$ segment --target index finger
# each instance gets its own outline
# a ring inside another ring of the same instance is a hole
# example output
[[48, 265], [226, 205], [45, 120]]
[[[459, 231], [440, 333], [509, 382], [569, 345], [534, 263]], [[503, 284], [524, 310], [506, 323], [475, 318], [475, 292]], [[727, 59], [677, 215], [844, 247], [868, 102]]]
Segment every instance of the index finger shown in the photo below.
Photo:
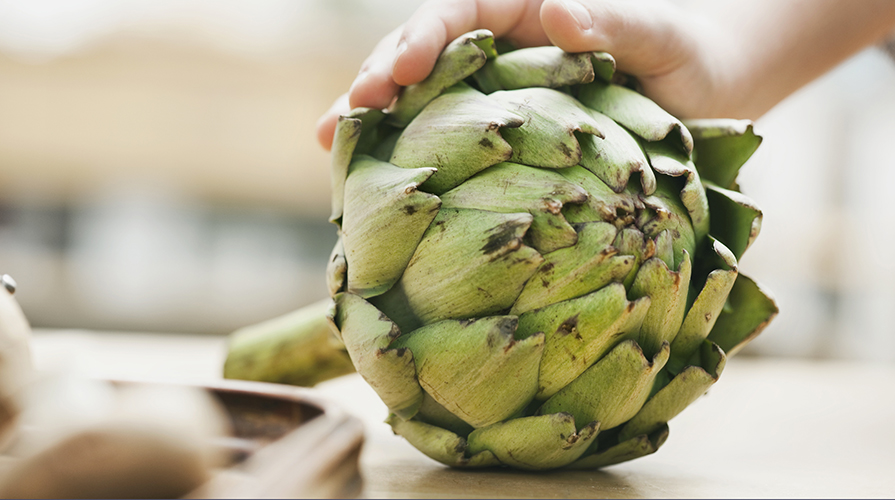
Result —
[[399, 85], [406, 86], [423, 80], [432, 70], [437, 58], [448, 42], [469, 31], [483, 28], [492, 31], [496, 37], [507, 37], [521, 46], [550, 44], [540, 25], [539, 8], [542, 0], [430, 0], [418, 9], [407, 22], [398, 43], [392, 71], [393, 80]]

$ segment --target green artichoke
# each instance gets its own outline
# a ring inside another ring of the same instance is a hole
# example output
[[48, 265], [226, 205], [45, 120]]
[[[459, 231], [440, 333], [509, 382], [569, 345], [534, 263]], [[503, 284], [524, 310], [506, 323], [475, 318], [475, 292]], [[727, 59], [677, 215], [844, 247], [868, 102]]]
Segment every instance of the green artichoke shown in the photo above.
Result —
[[654, 453], [668, 435], [667, 423], [718, 379], [727, 359], [756, 335], [778, 311], [774, 303], [754, 281], [738, 273], [737, 261], [759, 233], [762, 212], [737, 190], [736, 173], [761, 142], [746, 120], [696, 120], [683, 123], [634, 90], [621, 84], [612, 57], [604, 53], [566, 53], [555, 47], [522, 48], [498, 55], [491, 33], [481, 29], [458, 38], [444, 50], [429, 78], [405, 89], [389, 111], [357, 109], [339, 119], [333, 147], [333, 220], [341, 231], [326, 274], [334, 304], [330, 318], [355, 367], [390, 409], [389, 425], [429, 457], [454, 467], [508, 466], [525, 469], [596, 468]]

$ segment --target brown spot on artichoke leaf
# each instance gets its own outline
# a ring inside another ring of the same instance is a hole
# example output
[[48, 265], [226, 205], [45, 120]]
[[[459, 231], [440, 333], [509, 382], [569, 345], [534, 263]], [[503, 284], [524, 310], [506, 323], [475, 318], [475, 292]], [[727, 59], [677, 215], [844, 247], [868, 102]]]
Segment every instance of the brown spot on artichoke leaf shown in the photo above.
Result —
[[645, 239], [642, 260], [644, 261], [655, 256], [657, 249], [656, 245], [654, 241], [650, 239]]
[[401, 334], [400, 330], [396, 324], [395, 324], [388, 318], [382, 313], [380, 313], [380, 321], [387, 321], [393, 323], [387, 336], [391, 340], [398, 338]]
[[[486, 255], [501, 251], [509, 247], [511, 251], [517, 249], [521, 243], [513, 230], [521, 224], [517, 221], [511, 220], [503, 223], [497, 226], [491, 230], [492, 233], [488, 238], [485, 244], [480, 250]], [[517, 242], [515, 245], [512, 244], [513, 240]]]
[[461, 438], [457, 443], [457, 444], [454, 451], [457, 453], [465, 453], [467, 447], [467, 443], [466, 440]]
[[[398, 357], [402, 357], [409, 353], [413, 354], [412, 353], [407, 347], [401, 347], [395, 350]], [[389, 349], [387, 348], [381, 348], [383, 349], [379, 349], [378, 354], [381, 356], [385, 355], [386, 353]]]
[[513, 346], [518, 342], [514, 339], [513, 339], [504, 347], [503, 352], [505, 355], [511, 348], [512, 350]]
[[487, 138], [483, 138], [479, 141], [479, 145], [485, 148], [493, 149], [494, 145], [492, 141], [491, 141]]
[[581, 338], [577, 331], [577, 326], [579, 318], [579, 314], [575, 314], [575, 315], [566, 319], [558, 328], [555, 333], [557, 335], [567, 335], [572, 333], [576, 333], [576, 338]]
[[[541, 211], [555, 215], [560, 215], [563, 204], [562, 201], [554, 198], [545, 197], [540, 200]], [[547, 223], [553, 227], [561, 227], [560, 223], [553, 219], [549, 219]], [[549, 195], [552, 196], [556, 196], [556, 191], [555, 191]]]
[[581, 157], [581, 151], [580, 146], [574, 150], [564, 143], [560, 142], [557, 147], [564, 156], [571, 159], [575, 159], [577, 164]]
[[403, 208], [403, 212], [407, 214], [408, 215], [412, 215], [417, 212], [417, 208], [413, 205], [405, 205]]
[[433, 156], [435, 157], [435, 162], [436, 168], [440, 170], [444, 168], [444, 161], [441, 156], [441, 155], [437, 153]]
[[486, 336], [486, 340], [487, 346], [489, 351], [494, 349], [496, 342], [495, 336], [491, 333], [490, 333]]

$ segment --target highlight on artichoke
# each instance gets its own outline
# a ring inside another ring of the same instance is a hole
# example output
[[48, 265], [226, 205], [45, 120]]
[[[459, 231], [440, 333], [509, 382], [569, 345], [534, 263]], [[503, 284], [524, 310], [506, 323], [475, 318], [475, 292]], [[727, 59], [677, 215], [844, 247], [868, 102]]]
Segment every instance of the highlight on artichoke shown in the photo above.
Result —
[[[390, 110], [357, 109], [339, 119], [333, 147], [333, 213], [340, 237], [326, 271], [333, 304], [328, 316], [354, 367], [389, 407], [391, 428], [428, 456], [453, 467], [509, 466], [523, 469], [596, 468], [654, 453], [668, 436], [668, 422], [718, 380], [727, 360], [760, 332], [778, 311], [772, 299], [753, 281], [738, 272], [738, 260], [758, 235], [762, 214], [752, 201], [738, 191], [737, 171], [761, 143], [747, 120], [678, 120], [644, 96], [618, 82], [613, 57], [604, 53], [565, 53], [554, 47], [526, 48], [498, 54], [491, 33], [480, 29], [450, 43], [425, 81], [406, 88]], [[250, 331], [234, 336], [226, 376], [264, 379], [246, 368], [261, 359], [280, 368], [267, 380], [288, 380], [288, 373], [316, 370], [307, 360], [284, 368], [283, 340], [263, 342], [264, 332]], [[299, 330], [319, 336], [321, 320], [305, 315]]]

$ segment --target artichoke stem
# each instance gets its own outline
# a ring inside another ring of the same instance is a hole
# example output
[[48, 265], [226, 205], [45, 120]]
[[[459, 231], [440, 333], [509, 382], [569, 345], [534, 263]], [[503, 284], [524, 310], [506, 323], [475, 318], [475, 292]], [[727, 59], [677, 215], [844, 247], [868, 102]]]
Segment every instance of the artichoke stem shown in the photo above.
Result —
[[354, 368], [344, 346], [333, 334], [326, 316], [332, 301], [327, 299], [279, 317], [239, 329], [231, 334], [227, 356], [224, 366], [224, 378], [281, 383], [309, 387], [323, 381], [354, 372]]

